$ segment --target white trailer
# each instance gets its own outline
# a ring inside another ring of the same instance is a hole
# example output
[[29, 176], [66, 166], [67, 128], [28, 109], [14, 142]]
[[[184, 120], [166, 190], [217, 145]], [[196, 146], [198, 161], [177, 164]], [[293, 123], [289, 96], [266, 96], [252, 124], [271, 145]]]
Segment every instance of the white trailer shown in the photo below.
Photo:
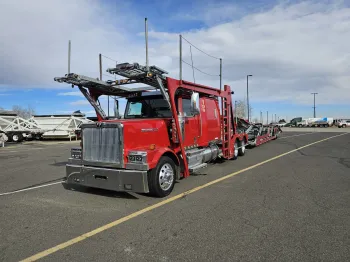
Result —
[[301, 119], [303, 120], [299, 122], [298, 121], [296, 125], [299, 127], [328, 127], [333, 125], [334, 120], [333, 118], [325, 117], [323, 118], [309, 118]]
[[323, 118], [310, 118], [309, 125], [311, 127], [328, 127], [333, 125], [333, 120], [334, 120], [333, 118], [325, 117]]
[[7, 137], [9, 142], [13, 141], [14, 142], [20, 142], [27, 138], [40, 137], [44, 132], [40, 126], [36, 123], [29, 120], [24, 119], [18, 116], [15, 112], [9, 111], [0, 111], [0, 129]]
[[67, 115], [34, 115], [30, 120], [35, 123], [39, 126], [45, 131], [42, 136], [43, 139], [48, 138], [56, 139], [59, 138], [77, 138], [77, 132], [80, 128], [80, 125], [83, 123], [93, 122], [85, 117], [85, 115], [79, 112], [74, 112], [73, 114]]

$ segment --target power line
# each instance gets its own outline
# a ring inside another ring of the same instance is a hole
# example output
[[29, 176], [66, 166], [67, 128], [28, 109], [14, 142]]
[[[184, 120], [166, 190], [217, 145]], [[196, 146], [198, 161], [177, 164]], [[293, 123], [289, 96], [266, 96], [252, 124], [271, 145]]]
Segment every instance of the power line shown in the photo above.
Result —
[[218, 60], [220, 60], [220, 58], [213, 56], [209, 54], [198, 48], [190, 42], [185, 38], [182, 36], [182, 40], [183, 39], [199, 51], [207, 55], [208, 56]]
[[111, 79], [112, 75], [103, 74], [101, 74], [104, 76], [110, 77]]
[[[207, 73], [193, 66], [193, 68], [200, 72], [209, 76], [216, 76], [217, 77], [221, 75], [216, 75]], [[188, 63], [183, 60], [182, 61], [182, 62], [192, 67], [192, 65]]]
[[115, 62], [117, 62], [117, 61], [113, 59], [102, 54], [100, 55]]

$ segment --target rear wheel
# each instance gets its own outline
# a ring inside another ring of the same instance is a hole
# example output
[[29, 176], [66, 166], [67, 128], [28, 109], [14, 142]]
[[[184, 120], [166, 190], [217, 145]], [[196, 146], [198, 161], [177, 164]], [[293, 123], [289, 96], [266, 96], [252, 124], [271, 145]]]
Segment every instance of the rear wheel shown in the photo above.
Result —
[[238, 150], [238, 155], [240, 156], [244, 156], [246, 148], [246, 143], [244, 139], [243, 139], [240, 144], [240, 148]]
[[172, 191], [175, 185], [176, 169], [175, 164], [172, 159], [166, 156], [160, 157], [160, 159], [156, 167], [149, 172], [148, 177], [148, 183], [149, 187], [150, 195], [158, 197], [165, 197], [169, 195]]
[[234, 153], [233, 160], [236, 160], [238, 158], [239, 152], [238, 148], [239, 146], [238, 142], [236, 139], [234, 146]]

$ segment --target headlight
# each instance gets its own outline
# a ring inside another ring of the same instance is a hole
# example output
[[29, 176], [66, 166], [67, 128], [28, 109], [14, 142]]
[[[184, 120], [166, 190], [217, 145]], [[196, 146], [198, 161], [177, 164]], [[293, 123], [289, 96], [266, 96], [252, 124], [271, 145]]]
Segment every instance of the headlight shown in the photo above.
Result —
[[81, 159], [81, 148], [72, 148], [71, 151], [71, 158], [76, 159]]
[[137, 151], [130, 151], [128, 155], [128, 160], [129, 162], [142, 163], [146, 163], [147, 161], [147, 152]]

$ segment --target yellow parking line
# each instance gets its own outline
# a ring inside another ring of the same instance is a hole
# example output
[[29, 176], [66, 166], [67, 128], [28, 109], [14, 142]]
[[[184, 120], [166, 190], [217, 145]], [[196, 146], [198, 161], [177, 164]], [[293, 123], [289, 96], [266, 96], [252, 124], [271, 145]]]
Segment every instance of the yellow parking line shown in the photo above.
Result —
[[102, 226], [65, 242], [43, 251], [36, 254], [21, 261], [35, 261], [63, 249], [82, 241], [104, 231], [145, 213], [172, 202], [185, 196], [222, 181], [244, 172], [250, 170], [267, 163], [302, 149], [325, 141], [334, 138], [344, 135], [349, 133], [342, 133], [342, 134], [329, 137], [306, 145], [287, 152], [274, 157], [238, 171], [217, 179], [203, 185], [199, 186], [180, 194], [174, 196], [157, 203], [153, 205], [140, 210], [124, 217], [116, 220], [108, 224]]

